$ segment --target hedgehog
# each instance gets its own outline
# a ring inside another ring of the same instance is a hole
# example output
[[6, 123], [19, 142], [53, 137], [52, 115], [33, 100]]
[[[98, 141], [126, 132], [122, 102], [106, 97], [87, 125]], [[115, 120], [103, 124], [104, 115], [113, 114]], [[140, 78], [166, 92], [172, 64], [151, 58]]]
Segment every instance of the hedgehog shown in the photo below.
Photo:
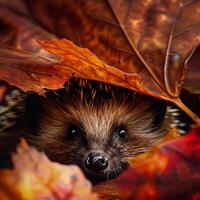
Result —
[[28, 93], [21, 103], [23, 110], [15, 125], [3, 131], [0, 135], [0, 167], [12, 167], [10, 156], [15, 150], [20, 138], [25, 138], [29, 144], [44, 152], [53, 161], [68, 165], [74, 164], [79, 166], [87, 178], [94, 184], [118, 177], [129, 165], [129, 159], [147, 151], [153, 146], [161, 141], [168, 131], [171, 125], [167, 103], [158, 99], [123, 88], [105, 83], [89, 80], [78, 79], [74, 78], [67, 83], [64, 88], [54, 91], [47, 91], [46, 97], [33, 93]]

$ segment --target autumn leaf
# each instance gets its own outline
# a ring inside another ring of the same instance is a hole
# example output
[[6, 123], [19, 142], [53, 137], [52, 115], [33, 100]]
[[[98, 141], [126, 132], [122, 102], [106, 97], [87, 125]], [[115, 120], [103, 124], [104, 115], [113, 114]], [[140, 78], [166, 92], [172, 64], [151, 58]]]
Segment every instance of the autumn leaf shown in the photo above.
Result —
[[51, 65], [61, 61], [59, 57], [51, 54], [41, 48], [41, 47], [36, 40], [45, 40], [49, 38], [55, 38], [54, 36], [41, 29], [40, 27], [35, 25], [30, 19], [30, 15], [24, 4], [21, 0], [14, 1], [10, 1], [0, 0], [0, 78], [6, 81], [10, 84], [18, 87], [25, 91], [34, 91], [44, 95], [44, 89], [47, 85], [49, 88], [54, 89], [61, 88], [67, 79], [57, 75], [57, 69]]
[[55, 38], [55, 37], [39, 27], [32, 21], [31, 20], [31, 16], [29, 12], [23, 2], [24, 1], [18, 0], [14, 1], [0, 0], [0, 28], [1, 26], [0, 33], [0, 46], [4, 46], [6, 45], [10, 46], [36, 53], [40, 52], [42, 50], [40, 46], [37, 44], [36, 39], [45, 40], [49, 38]]
[[123, 72], [134, 80], [139, 80], [140, 87], [136, 84], [131, 85], [134, 90], [147, 94], [172, 101], [192, 116], [194, 120], [199, 121], [181, 102], [178, 97], [182, 86], [186, 70], [185, 62], [191, 52], [200, 42], [200, 13], [199, 15], [200, 3], [198, 0], [180, 0], [182, 1], [174, 0], [167, 1], [162, 0], [156, 1], [128, 1], [118, 0], [88, 1], [84, 0], [76, 1], [66, 1], [62, 0], [56, 1], [50, 1], [46, 0], [41, 4], [39, 0], [34, 1], [26, 0], [25, 2], [30, 12], [36, 21], [49, 30], [50, 32], [73, 41], [76, 45], [87, 48], [97, 55], [100, 59], [109, 65], [114, 66]]
[[[29, 19], [30, 15], [24, 5], [22, 1], [12, 1], [12, 3], [2, 0], [0, 0], [0, 27], [2, 28], [0, 32], [0, 78], [10, 83], [8, 84], [14, 85], [26, 91], [35, 91], [41, 94], [44, 93], [44, 89], [47, 84], [50, 88], [55, 89], [59, 87], [62, 87], [65, 80], [57, 76], [56, 70], [51, 64], [60, 62], [60, 58], [54, 55], [52, 55], [43, 49], [41, 47], [35, 39], [45, 40], [49, 38], [55, 38], [50, 34], [49, 34], [36, 25]], [[48, 74], [46, 73], [48, 70]]]
[[96, 195], [91, 193], [91, 184], [85, 178], [83, 174], [80, 169], [76, 166], [66, 166], [56, 163], [51, 162], [43, 153], [39, 153], [36, 149], [28, 146], [23, 139], [17, 149], [17, 153], [12, 156], [12, 158], [14, 165], [14, 170], [1, 170], [0, 173], [1, 178], [0, 181], [0, 200], [8, 200], [12, 199], [21, 200], [43, 200], [47, 199], [64, 200], [76, 200], [74, 199], [87, 200], [87, 199], [96, 200], [97, 199]]
[[199, 155], [200, 147], [200, 127], [194, 128], [186, 135], [162, 144], [154, 151], [152, 155], [140, 160], [115, 180], [110, 180], [109, 182], [100, 184], [94, 187], [93, 190], [98, 193], [101, 199], [109, 199], [132, 200], [156, 200], [160, 199], [164, 200], [173, 199], [180, 199], [197, 200], [200, 196], [200, 153]]
[[60, 58], [56, 56], [53, 56], [47, 52], [46, 54], [41, 52], [37, 54], [29, 51], [19, 50], [8, 47], [0, 48], [0, 78], [7, 81], [10, 84], [16, 86], [25, 91], [34, 91], [40, 94], [44, 94], [44, 88], [48, 88], [55, 89], [61, 88], [67, 79], [67, 75], [71, 77], [69, 72], [64, 78], [58, 74], [60, 70], [53, 66], [52, 64], [58, 63], [60, 62]]
[[77, 47], [74, 43], [68, 40], [65, 39], [61, 40], [51, 40], [43, 42], [40, 42], [43, 48], [49, 51], [50, 53], [61, 56], [63, 61], [57, 65], [55, 65], [58, 69], [58, 65], [60, 65], [60, 71], [67, 74], [71, 71], [73, 74], [73, 76], [89, 79], [93, 79], [119, 85], [126, 88], [135, 88], [139, 89], [141, 86], [138, 78], [136, 74], [129, 75], [113, 67], [108, 65], [101, 60], [94, 54], [86, 48], [81, 48]]
[[[75, 45], [70, 41], [64, 39], [62, 40], [51, 40], [41, 43], [42, 46], [51, 53], [56, 55], [60, 55], [63, 61], [57, 65], [54, 65], [59, 68], [63, 75], [66, 73], [66, 76], [72, 72], [73, 76], [78, 77], [102, 81], [113, 84], [131, 89], [135, 89], [136, 91], [140, 91], [141, 87], [141, 81], [140, 77], [136, 74], [132, 73], [133, 74], [126, 73], [113, 67], [108, 65], [101, 60], [91, 52], [84, 48], [80, 48]], [[188, 107], [183, 104], [179, 98], [175, 100], [179, 107], [181, 108], [192, 117], [195, 122], [200, 123], [199, 119]], [[171, 98], [166, 100], [173, 101]], [[143, 88], [143, 92], [146, 90]], [[147, 94], [150, 91], [146, 91]]]
[[[196, 192], [197, 194], [200, 190], [200, 156], [198, 152], [200, 151], [200, 128], [196, 128], [187, 135], [170, 142], [162, 146], [152, 157], [140, 164], [132, 171], [127, 171], [121, 179], [121, 183], [120, 184], [122, 188], [132, 191], [128, 198], [143, 199], [145, 196], [147, 200], [148, 198], [160, 199], [168, 199], [173, 197], [175, 199], [180, 199], [187, 196], [189, 200]], [[139, 181], [133, 182], [135, 181], [134, 176], [136, 175], [133, 171], [137, 172], [137, 175], [142, 175], [141, 179], [147, 177], [148, 177], [148, 181], [140, 182], [140, 187], [137, 192], [137, 187], [131, 187], [134, 185], [138, 185]], [[129, 176], [129, 182], [127, 180]], [[131, 178], [131, 174], [133, 175]], [[134, 191], [136, 192], [134, 195]]]

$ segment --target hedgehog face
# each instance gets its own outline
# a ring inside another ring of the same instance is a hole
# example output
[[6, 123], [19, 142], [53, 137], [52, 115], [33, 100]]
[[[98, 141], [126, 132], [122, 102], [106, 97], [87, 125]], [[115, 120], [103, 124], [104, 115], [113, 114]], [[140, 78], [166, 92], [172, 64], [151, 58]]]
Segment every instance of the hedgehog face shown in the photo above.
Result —
[[[97, 88], [96, 86], [89, 89], [78, 88], [70, 90], [62, 91], [62, 95], [51, 95], [40, 100], [42, 110], [37, 117], [37, 134], [28, 134], [27, 141], [46, 153], [51, 160], [66, 164], [76, 164], [82, 169], [88, 179], [90, 179], [93, 183], [113, 178], [121, 174], [128, 165], [128, 159], [148, 150], [154, 144], [162, 138], [166, 131], [163, 125], [163, 120], [165, 111], [165, 104], [146, 96], [134, 94], [132, 91], [121, 89], [116, 89], [112, 87], [107, 91]], [[95, 90], [95, 96], [93, 93]]]

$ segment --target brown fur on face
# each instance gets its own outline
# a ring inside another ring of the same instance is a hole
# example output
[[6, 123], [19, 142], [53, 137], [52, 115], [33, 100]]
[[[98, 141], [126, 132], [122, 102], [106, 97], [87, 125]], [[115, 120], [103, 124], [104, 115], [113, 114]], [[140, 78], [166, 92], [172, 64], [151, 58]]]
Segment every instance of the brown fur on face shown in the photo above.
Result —
[[[164, 118], [166, 108], [165, 103], [143, 95], [132, 92], [132, 91], [109, 85], [90, 81], [84, 83], [74, 80], [66, 88], [55, 92], [49, 92], [46, 98], [37, 95], [29, 96], [26, 101], [26, 106], [25, 119], [26, 129], [21, 136], [25, 137], [29, 143], [35, 146], [40, 150], [44, 151], [51, 160], [66, 164], [76, 164], [80, 166], [87, 177], [94, 182], [113, 178], [119, 175], [128, 165], [128, 158], [133, 157], [148, 150], [154, 144], [160, 140], [166, 132], [166, 126]], [[91, 170], [87, 168], [85, 163], [89, 155], [94, 152], [99, 154], [106, 158], [108, 162], [107, 168], [100, 170]], [[125, 132], [125, 137], [118, 132]], [[75, 134], [71, 133], [75, 130]], [[14, 137], [19, 138], [19, 135]]]

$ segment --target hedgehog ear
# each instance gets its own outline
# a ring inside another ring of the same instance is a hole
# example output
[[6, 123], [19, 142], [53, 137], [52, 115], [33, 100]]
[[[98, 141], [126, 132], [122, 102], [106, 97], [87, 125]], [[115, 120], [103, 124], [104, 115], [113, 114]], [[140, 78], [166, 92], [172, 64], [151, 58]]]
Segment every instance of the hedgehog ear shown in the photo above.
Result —
[[28, 93], [25, 99], [25, 119], [26, 127], [34, 132], [36, 132], [38, 127], [38, 121], [40, 116], [43, 111], [44, 110], [42, 105], [42, 101], [44, 97], [41, 96], [35, 93]]

